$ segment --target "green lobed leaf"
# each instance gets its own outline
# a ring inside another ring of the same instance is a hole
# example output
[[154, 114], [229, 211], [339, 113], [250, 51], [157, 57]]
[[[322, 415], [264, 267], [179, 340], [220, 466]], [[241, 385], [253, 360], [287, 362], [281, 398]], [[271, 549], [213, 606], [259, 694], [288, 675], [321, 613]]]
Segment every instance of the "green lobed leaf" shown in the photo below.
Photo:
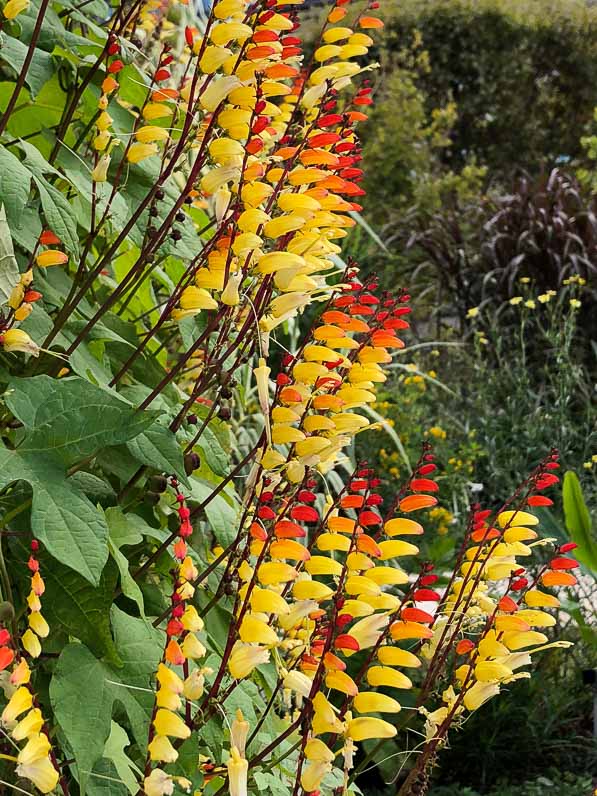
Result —
[[128, 450], [139, 462], [161, 472], [175, 474], [184, 485], [190, 485], [184, 468], [184, 461], [182, 452], [175, 435], [170, 429], [160, 423], [159, 418], [146, 430], [127, 443]]
[[74, 570], [93, 585], [99, 584], [101, 574], [108, 557], [108, 529], [103, 516], [88, 499], [67, 481], [63, 464], [57, 457], [46, 454], [6, 450], [0, 447], [0, 489], [15, 481], [22, 480], [30, 484], [33, 492], [32, 503], [31, 523], [36, 535], [53, 557]]
[[28, 201], [31, 183], [31, 174], [14, 154], [4, 147], [0, 147], [0, 196], [10, 225], [17, 223]]
[[574, 554], [578, 559], [594, 572], [597, 572], [597, 542], [593, 536], [591, 518], [583, 496], [579, 480], [574, 471], [567, 471], [564, 476], [563, 485], [563, 499], [565, 522], [571, 538], [578, 546]]
[[39, 192], [43, 212], [48, 226], [60, 239], [68, 251], [76, 257], [79, 253], [79, 239], [77, 233], [77, 221], [72, 207], [62, 192], [42, 178], [33, 176]]
[[123, 546], [140, 543], [143, 537], [131, 527], [130, 531], [126, 516], [119, 508], [111, 508], [106, 511], [106, 519], [110, 533], [109, 546], [110, 552], [119, 569], [121, 589], [124, 595], [136, 603], [139, 609], [141, 616], [145, 615], [143, 593], [134, 579], [129, 569], [129, 563], [127, 558], [120, 549]]
[[98, 586], [94, 587], [78, 573], [56, 561], [43, 568], [46, 586], [44, 610], [51, 628], [60, 627], [70, 636], [79, 639], [97, 655], [103, 657], [117, 665], [121, 662], [112, 638], [110, 627], [110, 610], [114, 597], [114, 592], [117, 580], [117, 568], [112, 562], [104, 567]]
[[19, 451], [50, 453], [58, 455], [67, 466], [93, 455], [104, 447], [124, 443], [146, 430], [155, 420], [156, 412], [138, 412], [113, 393], [95, 386], [78, 377], [57, 380], [45, 375], [15, 380], [10, 384], [14, 391], [7, 399], [7, 404], [18, 419], [31, 429]]
[[113, 606], [112, 619], [115, 642], [122, 664], [117, 668], [97, 659], [84, 644], [70, 644], [64, 648], [57, 663], [50, 685], [50, 698], [56, 720], [67, 739], [78, 767], [81, 796], [85, 796], [89, 776], [86, 772], [92, 771], [97, 761], [102, 757], [112, 729], [112, 711], [115, 702], [121, 704], [127, 714], [134, 737], [143, 754], [146, 746], [148, 726], [154, 701], [153, 691], [147, 690], [162, 654], [163, 638], [146, 620], [132, 618]]
[[[36, 96], [47, 81], [51, 79], [54, 74], [54, 66], [50, 54], [36, 47], [26, 76], [25, 83], [30, 88], [32, 98]], [[1, 56], [17, 73], [21, 73], [28, 51], [28, 46], [20, 40], [13, 37], [4, 35], [1, 44]]]

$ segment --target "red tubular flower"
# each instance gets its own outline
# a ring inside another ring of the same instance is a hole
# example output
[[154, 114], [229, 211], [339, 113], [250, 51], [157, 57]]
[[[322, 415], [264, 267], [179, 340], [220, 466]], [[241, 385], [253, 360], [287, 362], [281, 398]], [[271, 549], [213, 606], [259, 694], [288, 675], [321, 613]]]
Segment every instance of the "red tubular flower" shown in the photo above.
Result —
[[257, 515], [260, 519], [265, 520], [271, 520], [275, 519], [276, 515], [275, 511], [269, 506], [261, 505], [257, 511]]
[[297, 505], [292, 508], [290, 512], [292, 519], [304, 522], [317, 522], [319, 519], [319, 514], [313, 507], [301, 505]]
[[554, 557], [550, 562], [550, 567], [555, 570], [568, 570], [576, 568], [580, 565], [578, 563], [575, 559], [563, 557]]
[[121, 71], [124, 67], [124, 64], [119, 58], [111, 63], [108, 67], [108, 72], [111, 74], [115, 74]]
[[423, 478], [418, 478], [412, 480], [410, 484], [411, 489], [415, 491], [434, 492], [439, 491], [439, 485], [434, 481], [429, 479]]
[[433, 616], [427, 612], [417, 608], [408, 607], [401, 610], [401, 618], [405, 621], [409, 621], [421, 623], [429, 623], [433, 622]]
[[274, 527], [274, 532], [277, 538], [304, 538], [306, 534], [305, 530], [295, 523], [286, 519], [278, 521]]
[[527, 502], [529, 506], [549, 506], [553, 505], [553, 500], [545, 496], [539, 495], [533, 495], [528, 498]]
[[341, 634], [337, 636], [334, 645], [335, 649], [351, 650], [352, 651], [357, 652], [360, 650], [360, 646], [357, 640], [353, 637], [348, 634]]
[[418, 467], [418, 473], [423, 476], [429, 474], [433, 472], [437, 469], [437, 465], [431, 463], [429, 464], [422, 465], [419, 469]]
[[441, 595], [437, 592], [432, 589], [419, 589], [414, 592], [413, 597], [414, 600], [420, 602], [437, 602], [441, 599]]
[[376, 513], [372, 511], [364, 511], [359, 514], [359, 524], [364, 527], [369, 527], [374, 525], [378, 525], [382, 523], [382, 518]]
[[56, 245], [61, 243], [60, 239], [50, 230], [44, 230], [40, 235], [39, 242], [43, 245]]
[[506, 595], [499, 600], [498, 606], [500, 610], [506, 613], [515, 613], [518, 609], [518, 604], [510, 597]]
[[318, 126], [322, 128], [335, 126], [342, 123], [342, 116], [338, 114], [328, 114], [320, 117], [318, 121]]

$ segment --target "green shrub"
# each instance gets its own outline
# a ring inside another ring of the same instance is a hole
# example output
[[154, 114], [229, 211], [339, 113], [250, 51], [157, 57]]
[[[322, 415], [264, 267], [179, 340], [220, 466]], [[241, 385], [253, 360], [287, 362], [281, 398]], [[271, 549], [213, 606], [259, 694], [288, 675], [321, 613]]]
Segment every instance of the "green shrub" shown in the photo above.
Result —
[[583, 2], [548, 0], [407, 0], [391, 5], [387, 20], [386, 52], [398, 52], [417, 30], [429, 55], [430, 71], [419, 76], [419, 86], [426, 98], [427, 112], [455, 101], [458, 116], [451, 132], [451, 148], [443, 150], [444, 159], [453, 167], [459, 167], [473, 156], [500, 174], [509, 173], [517, 166], [527, 168], [553, 163], [561, 156], [573, 157], [580, 152], [580, 133], [591, 117], [594, 104], [594, 87], [597, 81], [597, 9], [587, 9]]
[[[443, 164], [442, 152], [450, 146], [454, 128], [457, 123], [457, 107], [450, 99], [431, 108], [422, 87], [430, 70], [429, 55], [422, 47], [420, 36], [413, 30], [413, 35], [399, 51], [384, 55], [383, 71], [375, 102], [365, 132], [364, 160], [368, 177], [365, 181], [367, 213], [380, 225], [395, 220], [398, 213], [404, 213], [406, 209], [429, 212], [439, 208], [446, 197], [453, 195], [463, 200], [478, 193], [486, 170], [472, 161], [456, 171], [446, 168]], [[383, 174], [385, 179], [379, 180], [379, 174]]]

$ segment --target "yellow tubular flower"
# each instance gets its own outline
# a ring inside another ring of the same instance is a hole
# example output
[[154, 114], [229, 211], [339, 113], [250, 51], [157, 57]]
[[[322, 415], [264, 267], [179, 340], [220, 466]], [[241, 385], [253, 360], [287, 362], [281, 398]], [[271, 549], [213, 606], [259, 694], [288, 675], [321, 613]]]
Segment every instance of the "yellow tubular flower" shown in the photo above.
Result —
[[358, 687], [352, 678], [345, 672], [337, 670], [328, 672], [325, 679], [325, 683], [328, 688], [336, 690], [349, 696], [354, 697], [358, 694]]
[[494, 683], [488, 683], [476, 681], [471, 688], [466, 691], [463, 702], [468, 711], [472, 711], [476, 710], [488, 700], [500, 692], [500, 688], [498, 684]]
[[243, 619], [240, 627], [239, 634], [241, 641], [245, 643], [256, 643], [268, 646], [275, 646], [278, 642], [278, 637], [275, 631], [267, 623], [251, 614], [247, 613]]
[[145, 144], [157, 141], [166, 141], [169, 137], [169, 131], [161, 127], [148, 125], [139, 128], [135, 134], [137, 141]]
[[185, 637], [181, 647], [184, 656], [189, 659], [195, 660], [204, 657], [207, 651], [205, 647], [193, 633], [189, 633]]
[[156, 144], [135, 142], [130, 147], [126, 156], [128, 161], [134, 164], [138, 163], [147, 158], [157, 154], [158, 148]]
[[150, 760], [167, 763], [175, 762], [178, 758], [178, 753], [166, 736], [156, 735], [148, 747], [148, 749]]
[[44, 724], [43, 716], [38, 708], [32, 708], [26, 715], [16, 726], [10, 733], [12, 737], [15, 741], [20, 741], [33, 735], [40, 733]]
[[271, 613], [276, 615], [289, 614], [290, 608], [284, 598], [280, 595], [268, 589], [262, 589], [256, 586], [252, 591], [250, 600], [253, 611], [260, 613]]
[[334, 593], [333, 589], [319, 582], [310, 580], [300, 580], [293, 585], [293, 595], [296, 600], [314, 600], [318, 602], [330, 599]]
[[270, 656], [269, 652], [265, 647], [255, 646], [237, 641], [228, 660], [228, 668], [233, 679], [245, 679], [258, 666], [268, 662]]
[[184, 739], [189, 738], [191, 731], [180, 717], [174, 713], [165, 709], [158, 709], [155, 716], [153, 724], [157, 734], [160, 735]]
[[342, 574], [343, 568], [340, 562], [325, 556], [320, 556], [314, 555], [305, 563], [305, 571], [312, 575], [329, 575], [338, 577]]
[[21, 13], [29, 8], [30, 0], [8, 0], [3, 9], [2, 12], [5, 18], [12, 20]]
[[297, 693], [306, 698], [310, 694], [312, 686], [312, 681], [308, 676], [301, 672], [294, 670], [286, 674], [283, 680], [283, 687]]
[[43, 733], [36, 733], [30, 736], [27, 743], [19, 753], [18, 758], [18, 763], [23, 766], [27, 766], [36, 761], [48, 756], [51, 747], [48, 737]]
[[354, 697], [353, 706], [356, 711], [360, 713], [385, 712], [394, 713], [398, 713], [401, 709], [400, 703], [396, 700], [386, 695], [375, 692], [361, 692]]
[[338, 718], [334, 709], [322, 692], [317, 692], [313, 699], [314, 714], [312, 722], [312, 729], [315, 735], [323, 734], [327, 732], [340, 733], [344, 732], [344, 725]]
[[199, 699], [202, 695], [204, 690], [205, 680], [203, 670], [195, 669], [185, 680], [183, 686], [183, 693], [186, 698], [193, 701]]
[[308, 793], [318, 790], [323, 779], [332, 769], [332, 765], [330, 761], [315, 761], [309, 763], [303, 770], [301, 774], [301, 785], [304, 791]]
[[367, 672], [366, 676], [369, 684], [376, 687], [391, 687], [401, 689], [408, 689], [412, 688], [412, 681], [405, 675], [401, 672], [386, 666], [373, 666]]
[[32, 657], [37, 658], [41, 653], [41, 644], [36, 634], [31, 629], [27, 629], [22, 636], [21, 641], [24, 648]]
[[143, 784], [143, 790], [144, 796], [165, 796], [173, 793], [174, 783], [172, 777], [161, 769], [157, 768], [152, 770], [149, 776], [145, 777]]
[[110, 155], [103, 155], [98, 161], [91, 173], [92, 180], [96, 182], [103, 182], [107, 181], [108, 171], [111, 161]]
[[42, 794], [47, 794], [52, 792], [58, 783], [59, 779], [59, 775], [49, 757], [45, 756], [37, 759], [30, 763], [19, 763], [16, 768], [16, 772], [17, 776], [30, 780]]
[[198, 311], [204, 309], [211, 310], [217, 308], [217, 303], [206, 290], [192, 286], [185, 288], [181, 296], [180, 305], [183, 310], [189, 310]]
[[29, 623], [30, 627], [34, 630], [36, 634], [42, 638], [46, 638], [49, 633], [49, 627], [46, 621], [42, 615], [38, 612], [34, 612], [29, 615]]
[[372, 739], [393, 738], [397, 733], [397, 729], [392, 725], [382, 719], [370, 717], [360, 717], [349, 721], [347, 727], [346, 736], [354, 741], [360, 741]]
[[258, 576], [259, 582], [264, 586], [286, 583], [298, 577], [298, 572], [288, 564], [281, 562], [266, 562], [259, 565]]
[[37, 255], [36, 260], [37, 265], [43, 268], [56, 265], [63, 265], [68, 262], [68, 256], [63, 251], [47, 249], [49, 250], [44, 251]]
[[157, 707], [165, 708], [172, 711], [176, 711], [180, 709], [182, 702], [178, 694], [162, 687], [157, 691], [156, 698], [156, 703]]
[[24, 330], [12, 328], [0, 335], [0, 343], [5, 351], [10, 352], [21, 352], [30, 354], [36, 357], [39, 356], [40, 351], [39, 347]]
[[227, 763], [229, 790], [230, 796], [247, 796], [248, 761], [242, 756], [237, 748], [233, 746], [230, 753], [230, 757]]
[[236, 711], [236, 715], [231, 725], [231, 746], [237, 748], [241, 757], [245, 757], [245, 747], [250, 727], [249, 723], [245, 720], [241, 709], [240, 708]]

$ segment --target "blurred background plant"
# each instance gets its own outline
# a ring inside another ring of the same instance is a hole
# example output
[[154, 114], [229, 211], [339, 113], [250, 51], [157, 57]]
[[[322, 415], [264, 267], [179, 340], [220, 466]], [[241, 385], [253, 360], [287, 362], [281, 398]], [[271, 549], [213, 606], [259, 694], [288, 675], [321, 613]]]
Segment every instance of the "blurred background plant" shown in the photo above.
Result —
[[[414, 344], [403, 352], [371, 411], [379, 431], [357, 440], [356, 455], [380, 463], [385, 497], [418, 457], [422, 441], [432, 442], [441, 465], [441, 506], [427, 513], [427, 553], [438, 562], [460, 543], [455, 531], [472, 501], [491, 506], [516, 485], [532, 463], [554, 446], [560, 450], [566, 485], [563, 498], [541, 512], [556, 538], [577, 541], [583, 566], [580, 590], [574, 603], [564, 589], [561, 597], [566, 620], [562, 637], [576, 642], [573, 656], [545, 655], [536, 681], [512, 684], [511, 701], [490, 705], [484, 715], [466, 722], [443, 754], [431, 796], [540, 796], [590, 796], [597, 784], [597, 755], [592, 718], [594, 690], [583, 681], [583, 672], [597, 668], [597, 544], [592, 516], [597, 498], [597, 168], [597, 6], [580, 0], [402, 0], [385, 4], [386, 31], [377, 54], [380, 66], [371, 79], [376, 100], [363, 136], [365, 173], [370, 175], [361, 220], [342, 252], [388, 287], [405, 286], [412, 292]], [[404, 740], [384, 746], [385, 763], [362, 774], [358, 783], [372, 795], [394, 793], [393, 779], [405, 760], [396, 755]], [[410, 749], [421, 740], [412, 736]]]

